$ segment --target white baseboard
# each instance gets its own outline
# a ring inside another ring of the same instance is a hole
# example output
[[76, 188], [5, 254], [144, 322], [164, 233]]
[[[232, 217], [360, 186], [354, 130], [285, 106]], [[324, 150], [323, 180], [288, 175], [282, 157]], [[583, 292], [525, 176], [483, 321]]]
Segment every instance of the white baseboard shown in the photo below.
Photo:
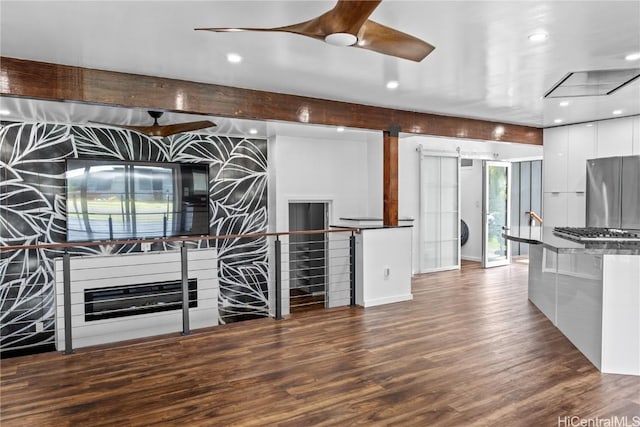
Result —
[[400, 295], [369, 300], [364, 301], [364, 307], [370, 307], [387, 304], [398, 302], [408, 301], [413, 299], [412, 293], [407, 295]]
[[461, 256], [461, 259], [464, 260], [469, 261], [480, 262], [482, 261], [481, 257], [469, 256]]

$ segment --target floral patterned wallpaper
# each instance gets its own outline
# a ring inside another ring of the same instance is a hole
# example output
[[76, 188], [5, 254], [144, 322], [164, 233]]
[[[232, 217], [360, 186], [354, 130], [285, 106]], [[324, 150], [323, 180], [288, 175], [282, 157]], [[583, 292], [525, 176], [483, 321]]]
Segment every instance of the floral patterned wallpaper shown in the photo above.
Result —
[[[221, 235], [267, 232], [267, 140], [193, 134], [181, 134], [158, 140], [124, 129], [42, 123], [3, 123], [0, 132], [0, 246], [66, 242], [65, 158], [107, 158], [134, 161], [205, 163], [209, 164], [210, 234]], [[58, 249], [0, 251], [0, 350], [31, 349], [53, 344], [55, 313], [54, 290], [54, 258], [62, 254]], [[268, 251], [266, 239], [233, 238], [196, 243], [192, 246], [216, 246], [219, 255], [218, 264], [220, 290], [218, 301], [220, 321], [225, 323], [268, 315]], [[95, 254], [116, 254], [140, 251], [138, 244], [77, 248], [70, 250], [72, 255]], [[174, 249], [171, 244], [154, 244], [153, 251]], [[36, 324], [44, 326], [42, 332], [36, 332]]]

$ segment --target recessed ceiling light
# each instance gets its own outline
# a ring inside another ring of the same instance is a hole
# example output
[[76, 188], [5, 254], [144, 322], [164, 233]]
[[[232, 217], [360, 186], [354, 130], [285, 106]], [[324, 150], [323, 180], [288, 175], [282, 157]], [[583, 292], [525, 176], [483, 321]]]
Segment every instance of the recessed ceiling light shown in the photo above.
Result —
[[558, 106], [565, 107], [569, 106], [570, 102], [568, 101], [562, 101], [558, 104], [560, 105]]
[[548, 38], [548, 33], [547, 33], [543, 31], [536, 31], [528, 36], [528, 39], [533, 42], [537, 42], [544, 41]]
[[9, 115], [10, 113], [10, 111], [5, 109], [1, 109], [3, 110], [0, 110], [0, 115]]
[[227, 57], [228, 62], [233, 63], [240, 63], [242, 60], [242, 56], [236, 53], [229, 53], [228, 52]]
[[558, 124], [563, 122], [563, 119], [557, 118], [559, 119], [555, 119], [554, 122], [555, 123], [557, 123]]
[[386, 86], [388, 90], [389, 89], [395, 89], [399, 87], [399, 82], [395, 80], [390, 80], [392, 81], [387, 82]]
[[336, 131], [339, 132], [344, 132], [345, 128], [342, 126], [338, 126], [340, 127], [337, 127]]
[[586, 127], [592, 127], [595, 125], [592, 123], [588, 123], [587, 122]]
[[612, 111], [613, 116], [614, 115], [618, 115], [622, 114], [623, 111], [619, 109]]
[[633, 61], [638, 60], [640, 59], [640, 52], [635, 53], [629, 54], [625, 56], [625, 60], [629, 61]]
[[257, 129], [253, 128], [252, 127], [249, 131], [250, 134], [254, 135], [258, 133]]

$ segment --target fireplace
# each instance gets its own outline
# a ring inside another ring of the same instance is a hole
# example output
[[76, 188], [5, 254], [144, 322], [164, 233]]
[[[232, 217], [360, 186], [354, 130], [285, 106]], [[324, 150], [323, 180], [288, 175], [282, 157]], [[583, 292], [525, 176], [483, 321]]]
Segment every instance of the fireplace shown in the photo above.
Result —
[[[74, 348], [78, 348], [171, 333], [180, 332], [183, 326], [182, 295], [182, 260], [180, 251], [161, 251], [99, 256], [76, 256], [70, 258], [72, 336]], [[212, 247], [188, 250], [188, 270], [189, 316], [191, 329], [203, 328], [218, 325], [218, 289], [217, 252]], [[62, 266], [62, 257], [55, 260], [56, 270], [56, 349], [65, 351], [64, 292]]]
[[[106, 319], [173, 310], [180, 310], [182, 306], [182, 282], [178, 280], [170, 281], [156, 282], [119, 286], [84, 289], [85, 317], [86, 322]], [[194, 308], [198, 306], [197, 295], [197, 279], [188, 279], [189, 298], [189, 307]]]

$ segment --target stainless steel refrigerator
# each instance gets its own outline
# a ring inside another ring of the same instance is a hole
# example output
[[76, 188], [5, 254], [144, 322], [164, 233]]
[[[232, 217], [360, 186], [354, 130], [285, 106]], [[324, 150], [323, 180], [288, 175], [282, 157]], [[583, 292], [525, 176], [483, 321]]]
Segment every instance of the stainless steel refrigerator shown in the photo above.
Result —
[[625, 229], [640, 229], [640, 156], [622, 156], [587, 160], [586, 207], [586, 227], [599, 227]]

